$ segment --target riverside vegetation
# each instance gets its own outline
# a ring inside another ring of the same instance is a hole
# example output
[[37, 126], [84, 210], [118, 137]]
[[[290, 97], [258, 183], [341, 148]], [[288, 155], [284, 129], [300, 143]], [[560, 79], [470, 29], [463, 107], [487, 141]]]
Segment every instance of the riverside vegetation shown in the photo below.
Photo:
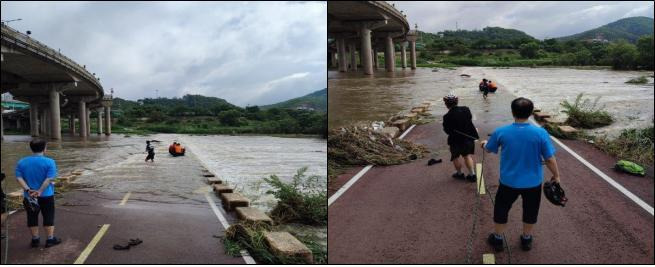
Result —
[[[263, 179], [273, 188], [266, 193], [274, 195], [278, 201], [270, 214], [275, 223], [271, 225], [259, 223], [250, 223], [240, 222], [229, 227], [226, 232], [226, 236], [223, 240], [228, 254], [239, 257], [241, 249], [247, 249], [251, 255], [260, 263], [269, 264], [302, 264], [304, 259], [276, 255], [272, 254], [264, 239], [264, 233], [268, 231], [274, 231], [279, 228], [281, 224], [294, 223], [317, 226], [327, 226], [327, 194], [325, 190], [325, 185], [322, 185], [320, 176], [309, 176], [305, 175], [307, 168], [305, 167], [298, 170], [291, 182], [286, 183], [274, 175]], [[303, 243], [312, 251], [315, 264], [327, 264], [327, 248], [319, 243], [317, 237], [311, 234], [291, 233]]]

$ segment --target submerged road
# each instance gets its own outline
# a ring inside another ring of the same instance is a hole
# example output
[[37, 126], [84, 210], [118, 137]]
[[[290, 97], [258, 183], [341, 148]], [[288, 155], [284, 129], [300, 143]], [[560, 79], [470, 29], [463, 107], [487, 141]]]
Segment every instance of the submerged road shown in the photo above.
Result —
[[[441, 124], [441, 113], [436, 122], [416, 127], [403, 138], [427, 146], [433, 155], [404, 165], [373, 167], [329, 206], [328, 260], [332, 264], [382, 263], [431, 264], [483, 263], [483, 254], [494, 254], [493, 249], [486, 243], [486, 238], [493, 229], [493, 198], [498, 187], [499, 171], [499, 157], [495, 154], [485, 154], [484, 178], [488, 191], [478, 199], [475, 184], [450, 178], [455, 169], [448, 160], [450, 156]], [[559, 145], [555, 144], [562, 183], [569, 199], [566, 207], [554, 206], [543, 197], [538, 222], [534, 230], [534, 241], [532, 251], [521, 251], [519, 237], [522, 231], [521, 212], [521, 201], [517, 200], [511, 209], [506, 235], [509, 249], [493, 255], [496, 263], [528, 264], [654, 264], [653, 224], [653, 179], [651, 170], [649, 177], [637, 177], [616, 173], [612, 169], [615, 159], [580, 141], [563, 141], [563, 143], [652, 207], [650, 212], [638, 205], [591, 170]], [[485, 139], [495, 128], [512, 122], [510, 102], [515, 97], [502, 88], [481, 106], [469, 106], [474, 114], [474, 123], [479, 129], [481, 138]], [[331, 193], [349, 181], [361, 169], [356, 169], [337, 177]], [[430, 166], [426, 164], [430, 157], [444, 159], [443, 163]], [[482, 151], [476, 142], [476, 163], [482, 160]], [[550, 178], [550, 172], [544, 167], [545, 180]], [[435, 105], [443, 105], [442, 101], [435, 101]], [[460, 105], [468, 105], [460, 99]]]
[[[166, 140], [159, 144], [156, 150], [155, 163], [144, 163], [145, 154], [137, 153], [120, 162], [84, 174], [78, 179], [83, 181], [86, 175], [100, 177], [104, 183], [96, 188], [86, 188], [68, 192], [56, 197], [56, 235], [64, 240], [60, 245], [45, 249], [43, 245], [45, 237], [42, 230], [42, 247], [34, 248], [29, 247], [30, 236], [24, 211], [17, 212], [9, 217], [9, 249], [8, 264], [71, 264], [75, 263], [94, 264], [239, 264], [252, 263], [250, 257], [233, 257], [227, 255], [220, 237], [224, 236], [225, 225], [237, 221], [232, 214], [227, 214], [221, 206], [220, 200], [212, 193], [203, 176], [201, 164], [189, 150], [187, 156], [174, 158], [167, 153], [167, 145], [173, 140]], [[141, 238], [143, 243], [128, 250], [113, 250], [115, 244], [126, 245], [129, 239]], [[172, 193], [170, 184], [185, 184], [177, 193]], [[192, 192], [186, 188], [196, 188]]]

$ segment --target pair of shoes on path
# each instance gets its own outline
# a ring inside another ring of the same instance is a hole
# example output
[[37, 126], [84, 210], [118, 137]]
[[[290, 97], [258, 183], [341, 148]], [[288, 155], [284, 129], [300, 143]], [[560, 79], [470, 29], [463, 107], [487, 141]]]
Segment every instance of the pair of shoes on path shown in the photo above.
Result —
[[[493, 247], [495, 252], [502, 252], [504, 249], [504, 239], [497, 239], [493, 233], [489, 235], [488, 239], [488, 243]], [[531, 250], [533, 238], [532, 237], [528, 238], [525, 238], [522, 234], [520, 238], [521, 242], [521, 246], [522, 250], [527, 251]]]
[[138, 238], [134, 239], [130, 239], [128, 243], [128, 245], [125, 245], [115, 244], [113, 248], [116, 250], [129, 250], [130, 248], [130, 247], [139, 245], [140, 244], [144, 242]]
[[[46, 241], [45, 247], [48, 248], [57, 245], [61, 243], [61, 239], [57, 237], [52, 237], [54, 238], [48, 239]], [[32, 239], [31, 242], [31, 247], [35, 248], [40, 246], [40, 238], [36, 238], [38, 239]]]

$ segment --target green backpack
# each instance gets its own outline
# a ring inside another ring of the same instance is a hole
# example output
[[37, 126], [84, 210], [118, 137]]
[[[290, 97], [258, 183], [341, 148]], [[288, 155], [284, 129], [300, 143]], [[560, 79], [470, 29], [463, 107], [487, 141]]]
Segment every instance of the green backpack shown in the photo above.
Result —
[[641, 166], [633, 162], [625, 160], [620, 160], [615, 164], [615, 169], [623, 172], [635, 175], [644, 176], [645, 176], [645, 169]]

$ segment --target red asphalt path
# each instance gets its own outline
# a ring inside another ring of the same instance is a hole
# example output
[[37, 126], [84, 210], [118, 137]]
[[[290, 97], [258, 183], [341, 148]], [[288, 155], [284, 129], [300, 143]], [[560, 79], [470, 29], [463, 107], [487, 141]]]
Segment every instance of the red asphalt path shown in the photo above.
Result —
[[[476, 197], [475, 184], [456, 180], [450, 177], [454, 170], [449, 158], [445, 136], [440, 121], [416, 127], [404, 138], [427, 146], [432, 153], [436, 153], [445, 162], [427, 167], [428, 157], [407, 164], [372, 168], [329, 207], [328, 259], [331, 264], [354, 263], [424, 263], [428, 264], [451, 263], [482, 263], [482, 255], [494, 251], [486, 243], [486, 238], [493, 229], [493, 206], [489, 195], [482, 195], [475, 223]], [[512, 208], [506, 233], [509, 250], [495, 254], [496, 263], [529, 264], [606, 264], [629, 263], [654, 264], [653, 216], [602, 179], [561, 147], [555, 144], [563, 186], [570, 200], [566, 207], [554, 206], [543, 197], [538, 222], [534, 230], [535, 238], [532, 251], [525, 252], [520, 249], [519, 238], [521, 231], [521, 201], [517, 200]], [[563, 141], [567, 146], [653, 207], [653, 179], [651, 170], [649, 177], [637, 177], [616, 173], [611, 168], [616, 160], [585, 143], [577, 141]], [[504, 112], [486, 112], [490, 107], [471, 108], [478, 118], [474, 122], [483, 140], [497, 127], [512, 122], [508, 107]], [[489, 192], [493, 197], [498, 187], [499, 156], [495, 154], [486, 154], [484, 176]], [[497, 102], [492, 105], [508, 105], [512, 98], [500, 92], [490, 99]], [[347, 181], [358, 169], [336, 178], [337, 188]], [[482, 159], [481, 149], [476, 145], [476, 163]], [[544, 176], [548, 180], [551, 175], [545, 166]], [[469, 252], [467, 245], [472, 244]]]

